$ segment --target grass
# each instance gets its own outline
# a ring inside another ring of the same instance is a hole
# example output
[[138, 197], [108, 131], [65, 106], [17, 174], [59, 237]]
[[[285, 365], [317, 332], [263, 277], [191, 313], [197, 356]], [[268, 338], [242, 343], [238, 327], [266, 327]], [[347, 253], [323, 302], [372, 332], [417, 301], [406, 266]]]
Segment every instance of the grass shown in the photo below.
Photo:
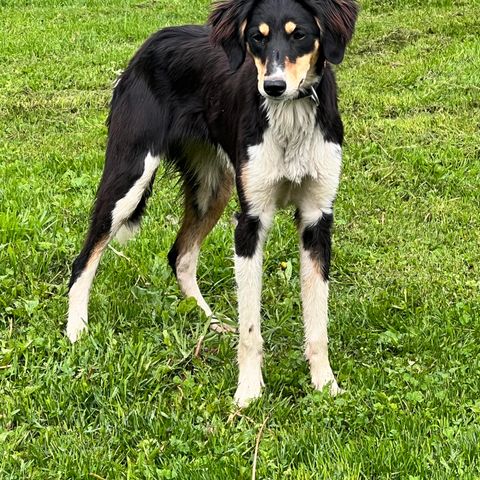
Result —
[[[207, 321], [189, 301], [182, 299], [167, 266], [166, 255], [176, 233], [180, 211], [177, 191], [159, 178], [140, 237], [121, 250], [127, 259], [107, 251], [92, 293], [90, 334], [72, 348], [63, 335], [67, 309], [66, 288], [71, 262], [78, 251], [87, 226], [87, 216], [101, 172], [106, 135], [104, 123], [113, 80], [145, 38], [162, 25], [204, 22], [208, 11], [207, 0], [0, 0], [0, 206], [0, 478], [5, 479], [202, 479], [251, 478], [255, 444], [259, 438], [257, 479], [480, 479], [480, 266], [480, 94], [479, 0], [364, 0], [355, 39], [338, 74], [347, 139], [342, 187], [337, 201], [330, 326], [332, 365], [347, 393], [334, 399], [312, 390], [303, 356], [296, 234], [290, 212], [279, 213], [266, 252], [263, 324], [266, 345], [265, 374], [267, 385], [263, 398], [240, 414], [231, 405], [236, 380], [235, 337], [208, 334], [200, 359], [191, 355]], [[232, 270], [233, 202], [205, 244], [199, 278], [207, 299], [217, 312], [235, 321], [235, 294]]]

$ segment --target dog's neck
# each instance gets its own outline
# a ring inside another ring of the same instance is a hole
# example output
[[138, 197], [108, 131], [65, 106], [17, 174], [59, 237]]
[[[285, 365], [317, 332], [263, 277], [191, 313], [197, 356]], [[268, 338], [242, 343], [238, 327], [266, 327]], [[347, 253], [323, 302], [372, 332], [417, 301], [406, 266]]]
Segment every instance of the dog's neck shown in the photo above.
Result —
[[297, 162], [299, 157], [303, 156], [304, 150], [309, 149], [312, 139], [315, 135], [315, 131], [317, 124], [317, 108], [314, 102], [309, 98], [286, 100], [282, 102], [269, 100], [265, 100], [264, 104], [271, 135], [270, 139], [283, 150], [284, 161], [288, 163], [293, 163]]
[[317, 105], [308, 95], [304, 97], [280, 101], [271, 99], [265, 99], [263, 105], [266, 112], [269, 125], [275, 132], [284, 132], [279, 136], [291, 139], [298, 135], [302, 136], [302, 132], [306, 133], [313, 129], [316, 123], [316, 117]]

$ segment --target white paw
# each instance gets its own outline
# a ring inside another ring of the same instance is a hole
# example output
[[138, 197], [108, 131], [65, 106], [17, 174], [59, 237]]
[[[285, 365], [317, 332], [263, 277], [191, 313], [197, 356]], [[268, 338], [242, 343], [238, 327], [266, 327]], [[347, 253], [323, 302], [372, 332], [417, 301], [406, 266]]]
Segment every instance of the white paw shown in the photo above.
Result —
[[87, 327], [87, 323], [85, 322], [81, 319], [74, 321], [69, 320], [67, 324], [66, 333], [67, 336], [71, 342], [71, 343], [75, 343], [79, 338], [81, 334], [85, 331]]
[[319, 372], [314, 376], [312, 376], [312, 382], [315, 389], [320, 391], [327, 387], [328, 387], [330, 395], [335, 396], [344, 393], [344, 390], [339, 387], [337, 382], [330, 368], [329, 368], [324, 371]]
[[256, 381], [240, 382], [234, 397], [234, 401], [238, 407], [243, 408], [247, 407], [252, 401], [260, 397], [262, 393], [263, 382], [260, 378], [260, 381]]
[[214, 317], [213, 316], [210, 325], [210, 330], [215, 332], [219, 334], [234, 333], [238, 332], [236, 328], [232, 326], [220, 321]]

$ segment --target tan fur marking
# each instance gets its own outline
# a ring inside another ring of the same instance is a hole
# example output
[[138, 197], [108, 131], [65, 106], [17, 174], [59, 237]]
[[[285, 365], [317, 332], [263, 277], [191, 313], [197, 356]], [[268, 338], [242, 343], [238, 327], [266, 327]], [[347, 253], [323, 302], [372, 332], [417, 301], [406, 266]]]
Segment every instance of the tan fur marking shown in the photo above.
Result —
[[[319, 276], [323, 276], [323, 263], [317, 259], [314, 255], [310, 254], [310, 257], [312, 261], [314, 268], [314, 270], [315, 274]], [[314, 283], [315, 279], [315, 278], [312, 273], [312, 275], [308, 277], [307, 282], [309, 282]]]
[[252, 57], [255, 63], [257, 70], [258, 81], [259, 85], [263, 85], [266, 73], [266, 64], [263, 64], [261, 60], [253, 55], [250, 48], [248, 44], [247, 45], [247, 50], [248, 52]]
[[247, 190], [249, 182], [249, 175], [248, 162], [246, 162], [242, 167], [241, 171], [240, 182], [242, 186], [243, 191], [247, 203], [251, 203], [251, 199], [249, 198], [249, 194]]
[[302, 82], [306, 77], [311, 67], [312, 63], [312, 54], [310, 53], [297, 58], [295, 63], [293, 63], [287, 58], [285, 62], [285, 69], [287, 80], [287, 84], [294, 88], [298, 88]]
[[245, 19], [244, 23], [243, 21], [240, 27], [240, 34], [242, 38], [244, 35], [247, 24], [247, 22]]
[[270, 32], [270, 27], [265, 23], [261, 23], [259, 27], [259, 30], [262, 35], [266, 37], [268, 36]]
[[295, 88], [298, 88], [311, 72], [312, 74], [319, 55], [319, 42], [315, 40], [315, 47], [313, 52], [304, 55], [297, 58], [295, 62], [292, 62], [287, 58], [285, 62], [285, 70], [287, 78], [287, 84]]
[[262, 63], [261, 59], [257, 58], [258, 57], [253, 57], [257, 69], [258, 75], [258, 81], [259, 85], [263, 85], [264, 83], [265, 78], [266, 74], [266, 64]]
[[285, 29], [286, 33], [290, 35], [291, 34], [294, 32], [297, 26], [294, 22], [290, 21], [285, 24]]
[[85, 268], [84, 271], [92, 267], [98, 259], [102, 254], [110, 239], [107, 235], [100, 240], [98, 242], [92, 250]]
[[177, 244], [179, 251], [179, 257], [186, 253], [195, 245], [199, 246], [218, 221], [226, 206], [231, 195], [233, 184], [233, 176], [226, 172], [223, 179], [220, 181], [220, 185], [216, 194], [211, 201], [207, 212], [200, 219], [194, 205], [194, 196], [188, 187], [185, 187], [185, 210], [182, 225], [177, 236]]

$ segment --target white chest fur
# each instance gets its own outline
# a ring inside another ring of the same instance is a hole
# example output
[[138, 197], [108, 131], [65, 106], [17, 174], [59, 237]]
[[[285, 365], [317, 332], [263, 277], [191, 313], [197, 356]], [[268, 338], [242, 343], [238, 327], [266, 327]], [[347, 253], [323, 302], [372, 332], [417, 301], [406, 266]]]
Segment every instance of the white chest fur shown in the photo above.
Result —
[[253, 170], [271, 182], [286, 180], [299, 185], [305, 177], [319, 180], [326, 176], [339, 176], [341, 163], [341, 150], [339, 145], [324, 140], [322, 133], [316, 122], [316, 108], [314, 102], [310, 98], [281, 102], [265, 102], [269, 125], [264, 134], [263, 143], [249, 148], [249, 159]]
[[[314, 102], [309, 98], [304, 99], [282, 102], [265, 102], [269, 125], [264, 134], [262, 143], [248, 148], [249, 159], [245, 167], [246, 181], [246, 189], [253, 197], [273, 194], [272, 188], [278, 191], [278, 186], [287, 186], [291, 192], [301, 189], [305, 182], [316, 184], [318, 190], [322, 190], [323, 196], [328, 197], [333, 201], [337, 191], [341, 169], [341, 146], [331, 142], [325, 141], [320, 128], [316, 122], [316, 108]], [[287, 199], [278, 199], [282, 204]]]

